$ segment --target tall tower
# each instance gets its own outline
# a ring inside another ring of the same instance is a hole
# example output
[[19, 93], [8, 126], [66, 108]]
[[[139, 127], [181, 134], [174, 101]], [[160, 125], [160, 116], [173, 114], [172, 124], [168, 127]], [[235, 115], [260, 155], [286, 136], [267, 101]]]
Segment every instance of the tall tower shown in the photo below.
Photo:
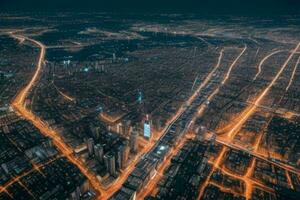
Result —
[[130, 150], [132, 153], [136, 153], [137, 151], [137, 141], [139, 133], [138, 132], [137, 127], [134, 127], [132, 133], [131, 133], [129, 142]]
[[104, 153], [103, 145], [102, 144], [99, 144], [95, 145], [94, 152], [95, 150], [95, 156], [98, 161], [102, 163], [103, 163], [103, 159]]
[[111, 152], [108, 153], [104, 155], [104, 160], [107, 171], [108, 169], [109, 174], [113, 176], [116, 175], [116, 170], [115, 157], [113, 153]]
[[151, 121], [148, 114], [147, 114], [145, 119], [144, 122], [144, 137], [148, 139], [152, 138], [151, 137]]
[[94, 153], [94, 142], [93, 138], [89, 138], [87, 141], [87, 145], [89, 156], [92, 156]]

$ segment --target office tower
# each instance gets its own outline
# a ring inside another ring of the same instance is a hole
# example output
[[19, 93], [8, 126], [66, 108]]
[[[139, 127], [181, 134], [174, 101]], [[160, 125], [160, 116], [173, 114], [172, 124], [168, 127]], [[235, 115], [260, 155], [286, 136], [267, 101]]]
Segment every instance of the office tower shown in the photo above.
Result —
[[137, 143], [138, 135], [138, 131], [136, 127], [135, 126], [130, 136], [130, 142], [129, 140], [130, 150], [131, 152], [136, 153], [137, 151]]
[[94, 153], [94, 142], [93, 138], [89, 138], [87, 141], [87, 145], [89, 156], [92, 156]]
[[144, 122], [144, 137], [148, 139], [152, 138], [151, 137], [151, 122], [148, 115], [146, 115], [146, 118]]
[[104, 155], [104, 160], [107, 171], [108, 169], [109, 174], [113, 176], [116, 175], [115, 157], [113, 153], [111, 152], [108, 153]]
[[119, 146], [116, 152], [116, 168], [120, 170], [121, 168], [122, 170], [122, 158], [123, 146]]
[[126, 143], [124, 145], [124, 149], [122, 155], [122, 168], [125, 168], [127, 164], [129, 153], [130, 150], [129, 147], [127, 140]]
[[101, 144], [97, 144], [97, 146], [96, 144], [94, 148], [95, 154], [95, 156], [98, 161], [102, 163], [103, 163], [103, 159], [104, 153], [103, 145]]
[[124, 169], [126, 166], [128, 158], [129, 150], [128, 144], [126, 143], [120, 146], [119, 147], [116, 154], [116, 165], [118, 169]]
[[126, 137], [128, 137], [130, 133], [131, 127], [131, 121], [129, 120], [124, 120], [122, 123], [122, 129], [123, 127], [122, 134]]

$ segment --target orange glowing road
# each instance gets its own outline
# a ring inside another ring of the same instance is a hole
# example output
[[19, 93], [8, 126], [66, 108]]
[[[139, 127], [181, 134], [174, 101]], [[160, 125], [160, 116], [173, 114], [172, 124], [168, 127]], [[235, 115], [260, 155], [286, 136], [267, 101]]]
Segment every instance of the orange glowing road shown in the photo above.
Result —
[[246, 112], [244, 112], [240, 119], [228, 133], [227, 136], [227, 140], [228, 138], [230, 142], [231, 141], [235, 135], [238, 131], [238, 130], [249, 118], [254, 112], [257, 107], [261, 102], [262, 100], [269, 91], [274, 84], [278, 79], [282, 73], [293, 56], [297, 51], [300, 45], [300, 43], [298, 43], [298, 44], [294, 50], [291, 53], [288, 58], [284, 63], [279, 71], [276, 75], [271, 82], [256, 99], [253, 105], [248, 108]]
[[41, 43], [37, 41], [30, 38], [24, 36], [14, 35], [11, 32], [11, 36], [15, 38], [23, 38], [35, 44], [41, 49], [37, 65], [36, 70], [32, 78], [28, 84], [18, 93], [16, 97], [12, 103], [12, 107], [23, 117], [29, 121], [31, 121], [34, 126], [39, 129], [41, 133], [48, 137], [49, 137], [53, 140], [53, 144], [57, 147], [68, 160], [78, 167], [82, 173], [86, 176], [92, 186], [99, 194], [99, 198], [104, 192], [101, 186], [94, 173], [88, 170], [82, 161], [75, 157], [73, 153], [73, 149], [63, 142], [63, 141], [57, 132], [50, 127], [39, 118], [33, 114], [30, 110], [28, 110], [24, 104], [25, 100], [29, 93], [36, 83], [38, 79], [42, 69], [43, 64], [46, 51], [46, 47]]
[[297, 51], [300, 45], [300, 42], [296, 47], [291, 53], [279, 71], [276, 75], [271, 82], [263, 91], [258, 97], [253, 104], [244, 111], [241, 117], [233, 127], [228, 133], [227, 138], [222, 137], [218, 137], [216, 141], [226, 146], [246, 152], [253, 156], [273, 164], [286, 170], [291, 171], [299, 175], [300, 171], [300, 170], [297, 169], [289, 165], [282, 163], [273, 161], [265, 157], [264, 155], [257, 152], [253, 152], [253, 151], [248, 149], [244, 146], [236, 144], [233, 144], [232, 141], [235, 135], [240, 129], [242, 126], [248, 119], [259, 105], [261, 101], [280, 76], [293, 56]]
[[285, 171], [286, 175], [288, 184], [289, 184], [291, 189], [294, 189], [294, 187], [290, 176], [288, 171], [286, 169]]
[[60, 156], [58, 157], [57, 157], [48, 161], [45, 163], [37, 165], [36, 168], [32, 168], [32, 169], [28, 171], [23, 173], [20, 175], [16, 177], [14, 177], [8, 182], [1, 187], [0, 188], [0, 193], [8, 190], [6, 189], [13, 184], [17, 182], [21, 182], [21, 179], [26, 176], [30, 174], [38, 169], [40, 171], [41, 168], [48, 165], [53, 162], [62, 157]]
[[62, 95], [66, 100], [70, 101], [74, 101], [75, 99], [72, 97], [64, 93], [60, 90], [59, 89], [53, 82], [53, 84], [54, 86], [61, 96]]
[[[218, 168], [226, 151], [226, 147], [222, 147], [222, 149], [219, 155], [213, 165], [213, 167], [209, 174], [208, 175], [204, 183], [201, 185], [199, 194], [197, 199], [199, 200], [202, 196], [205, 189], [209, 182], [211, 176], [217, 167]], [[210, 99], [214, 97], [214, 95], [215, 95], [219, 92], [220, 86], [225, 84], [229, 77], [231, 73], [232, 69], [235, 65], [241, 56], [243, 55], [247, 48], [247, 46], [244, 47], [244, 48], [238, 56], [233, 62], [230, 66], [226, 74], [226, 75], [221, 83], [221, 85], [217, 88], [214, 91], [209, 97]], [[198, 114], [200, 114], [203, 112], [204, 108], [200, 107]]]
[[[111, 194], [111, 195], [121, 187], [123, 183], [134, 169], [135, 166], [139, 159], [136, 159], [135, 162], [131, 162], [129, 166], [126, 169], [126, 173], [123, 172], [116, 182], [108, 189], [108, 193]], [[221, 59], [223, 55], [223, 50], [221, 50], [217, 63], [213, 70], [210, 72], [206, 78], [197, 89], [193, 94], [187, 101], [187, 104], [190, 105], [204, 86], [208, 83], [219, 66], [220, 64]], [[160, 138], [167, 132], [169, 128], [181, 115], [184, 111], [185, 111], [186, 107], [182, 106], [176, 113], [167, 123], [167, 124], [163, 130], [158, 134], [157, 135], [155, 139], [159, 139]], [[151, 149], [155, 144], [154, 140], [152, 140], [146, 145], [145, 146], [142, 152], [144, 154], [150, 151]], [[157, 182], [156, 181], [152, 181], [147, 188], [154, 188]], [[165, 161], [162, 165], [161, 169], [164, 170], [167, 165]], [[181, 148], [176, 148], [178, 149], [177, 151]], [[150, 190], [148, 190], [149, 194]], [[154, 179], [155, 180], [158, 178]]]
[[205, 189], [209, 183], [210, 179], [212, 175], [215, 170], [215, 169], [219, 168], [221, 162], [226, 151], [226, 147], [222, 147], [221, 151], [215, 162], [213, 163], [212, 168], [209, 173], [205, 180], [205, 182], [200, 186], [200, 190], [198, 195], [197, 200], [200, 200], [203, 195]]
[[211, 185], [215, 186], [219, 188], [221, 192], [227, 193], [231, 193], [235, 196], [241, 196], [243, 195], [234, 191], [230, 188], [228, 188], [224, 187], [224, 186], [212, 181], [211, 182], [210, 180], [209, 185]]
[[[251, 167], [250, 165], [249, 171], [250, 176], [248, 178], [248, 175], [242, 176], [234, 173], [229, 170], [225, 167], [221, 167], [219, 168], [223, 173], [236, 179], [240, 180], [244, 182], [246, 187], [245, 188], [245, 195], [246, 199], [251, 199], [252, 189], [253, 191], [253, 185], [256, 185], [260, 187], [266, 191], [271, 192], [269, 193], [274, 193], [274, 191], [273, 189], [268, 187], [263, 184], [256, 181], [250, 178], [253, 168], [252, 168], [254, 165]], [[254, 164], [254, 161], [252, 161], [251, 166], [253, 162]], [[246, 173], [247, 175], [248, 173], [248, 172]]]
[[236, 64], [237, 62], [244, 53], [246, 51], [247, 47], [247, 46], [246, 44], [244, 48], [238, 56], [230, 66], [228, 72], [227, 72], [225, 77], [222, 82], [222, 84], [223, 86], [229, 77], [231, 73], [232, 69]]
[[286, 90], [287, 92], [292, 83], [297, 69], [300, 61], [300, 56], [299, 56], [293, 70], [292, 75], [290, 79], [287, 88], [286, 86]]
[[254, 80], [258, 79], [257, 78], [260, 74], [262, 70], [262, 67], [265, 61], [272, 56], [276, 54], [285, 51], [283, 50], [279, 50], [272, 52], [263, 58], [260, 62], [258, 66], [258, 71], [253, 79]]
[[[170, 164], [172, 157], [176, 155], [182, 147], [183, 147], [187, 140], [185, 136], [184, 139], [177, 145], [174, 148], [170, 153], [168, 157], [165, 161], [161, 163], [159, 171], [156, 174], [149, 182], [146, 187], [141, 190], [137, 195], [138, 199], [143, 199], [154, 190], [162, 176], [161, 175]], [[188, 105], [190, 105], [193, 101], [198, 93], [200, 92], [202, 88], [206, 86], [213, 76], [215, 72], [219, 67], [223, 56], [223, 48], [220, 52], [217, 63], [213, 69], [208, 75], [202, 83], [190, 98], [188, 101]], [[191, 122], [196, 119], [197, 116], [201, 114], [204, 110], [206, 106], [202, 103], [198, 112], [193, 118]], [[219, 88], [217, 88], [208, 98], [210, 101], [219, 90]]]
[[[246, 199], [251, 199], [251, 195], [253, 190], [253, 186], [258, 186], [268, 192], [273, 193], [274, 191], [273, 189], [268, 187], [263, 184], [251, 179], [251, 176], [253, 172], [255, 164], [255, 158], [251, 160], [250, 166], [247, 171], [243, 176], [230, 171], [225, 167], [224, 166], [220, 167], [221, 162], [224, 157], [226, 151], [226, 147], [223, 147], [217, 159], [213, 164], [213, 168], [210, 173], [200, 191], [198, 200], [202, 196], [206, 186], [210, 183], [210, 178], [214, 171], [217, 169], [221, 170], [222, 173], [229, 176], [239, 180], [245, 183], [245, 188], [244, 195]], [[235, 194], [235, 192], [231, 191], [228, 192]], [[225, 188], [222, 185], [221, 188]]]
[[258, 158], [274, 165], [279, 167], [297, 174], [300, 174], [300, 170], [287, 164], [282, 163], [280, 162], [276, 162], [271, 160], [267, 158], [262, 154], [258, 152], [256, 153], [252, 151], [247, 149], [244, 145], [240, 145], [227, 142], [229, 141], [223, 141], [222, 139], [218, 139], [217, 137], [216, 142], [217, 142], [232, 149], [234, 149], [242, 151], [247, 153], [254, 157]]
[[[291, 53], [287, 59], [284, 63], [279, 71], [268, 86], [264, 89], [262, 93], [258, 96], [253, 105], [248, 108], [243, 114], [239, 120], [228, 133], [226, 139], [222, 140], [217, 139], [218, 142], [222, 144], [231, 148], [236, 145], [231, 144], [232, 140], [241, 127], [244, 123], [253, 113], [264, 97], [268, 92], [270, 89], [278, 79], [295, 53], [296, 53], [300, 45], [300, 42], [296, 47]], [[219, 168], [219, 165], [225, 153], [227, 147], [223, 147], [213, 166], [213, 168], [207, 178], [205, 182], [202, 186], [199, 194], [198, 199], [200, 199], [203, 194], [203, 192], [208, 183], [210, 178], [212, 174], [216, 168]], [[251, 195], [252, 188], [251, 184], [247, 181], [245, 181], [246, 185], [246, 191], [245, 195], [247, 199], [250, 199]], [[251, 156], [255, 154], [256, 157], [260, 158], [262, 157], [253, 152], [250, 152]], [[238, 149], [242, 149], [247, 152], [249, 152], [249, 150], [244, 147], [240, 147], [242, 148], [235, 148]], [[289, 166], [283, 166], [287, 168], [291, 168]], [[253, 166], [249, 169], [253, 170]], [[268, 160], [263, 157], [263, 160]], [[249, 176], [250, 171], [248, 174], [247, 176]], [[243, 52], [239, 55], [241, 56]], [[234, 174], [231, 175], [235, 176]]]
[[163, 176], [163, 174], [164, 172], [171, 163], [171, 159], [175, 156], [184, 145], [186, 143], [187, 139], [185, 136], [180, 142], [179, 144], [174, 147], [169, 154], [164, 162], [161, 163], [157, 172], [154, 177], [152, 177], [151, 181], [150, 179], [147, 185], [137, 194], [137, 199], [143, 199], [153, 191], [156, 187], [158, 183], [161, 179]]

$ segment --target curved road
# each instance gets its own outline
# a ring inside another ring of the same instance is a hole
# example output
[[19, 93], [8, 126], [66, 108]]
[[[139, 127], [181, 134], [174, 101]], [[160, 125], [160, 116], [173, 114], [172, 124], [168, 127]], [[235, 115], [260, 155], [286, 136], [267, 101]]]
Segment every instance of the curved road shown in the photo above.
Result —
[[12, 107], [23, 117], [28, 120], [32, 122], [34, 126], [40, 130], [42, 134], [46, 135], [48, 137], [52, 138], [54, 144], [70, 162], [77, 166], [80, 170], [88, 179], [93, 188], [99, 193], [99, 197], [105, 193], [95, 175], [93, 172], [89, 171], [87, 167], [73, 154], [73, 150], [66, 144], [63, 141], [57, 132], [50, 127], [39, 118], [33, 114], [30, 110], [27, 109], [24, 103], [26, 98], [31, 90], [35, 85], [41, 73], [42, 68], [46, 52], [46, 46], [40, 42], [30, 38], [19, 35], [15, 35], [12, 31], [8, 34], [12, 37], [21, 41], [27, 40], [31, 42], [40, 48], [40, 53], [37, 65], [36, 70], [29, 83], [19, 92], [15, 98], [12, 103]]

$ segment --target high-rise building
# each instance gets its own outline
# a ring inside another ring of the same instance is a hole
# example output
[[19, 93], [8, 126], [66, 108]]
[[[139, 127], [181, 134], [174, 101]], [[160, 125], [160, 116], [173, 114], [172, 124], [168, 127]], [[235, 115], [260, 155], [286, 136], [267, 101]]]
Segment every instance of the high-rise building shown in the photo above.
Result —
[[151, 137], [151, 122], [148, 115], [146, 115], [146, 118], [144, 122], [144, 137], [148, 139], [152, 138]]
[[130, 136], [129, 145], [130, 147], [130, 151], [134, 153], [138, 152], [137, 151], [137, 141], [139, 133], [138, 134], [138, 130], [135, 126]]
[[92, 156], [94, 153], [94, 142], [93, 138], [89, 138], [87, 141], [87, 145], [89, 156]]
[[130, 133], [131, 127], [131, 121], [129, 120], [124, 120], [122, 123], [122, 135], [125, 135], [123, 136], [128, 137]]
[[128, 144], [126, 143], [122, 145], [117, 149], [116, 156], [116, 167], [119, 169], [124, 169], [126, 166], [128, 158], [129, 150]]
[[99, 139], [100, 135], [101, 129], [100, 127], [91, 126], [90, 128], [93, 136], [95, 139]]
[[121, 168], [122, 170], [122, 160], [123, 146], [119, 146], [116, 152], [116, 159], [115, 157], [116, 163], [116, 168], [120, 170]]
[[108, 153], [104, 155], [104, 160], [106, 168], [108, 171], [110, 175], [114, 176], [116, 175], [116, 171], [115, 156], [112, 152], [108, 152]]
[[94, 150], [96, 159], [100, 162], [103, 163], [103, 159], [104, 153], [103, 145], [101, 144], [97, 144], [96, 146], [95, 144]]
[[128, 142], [126, 142], [126, 144], [124, 146], [123, 155], [122, 153], [122, 158], [123, 168], [125, 168], [127, 164], [129, 153], [130, 149], [129, 148]]

